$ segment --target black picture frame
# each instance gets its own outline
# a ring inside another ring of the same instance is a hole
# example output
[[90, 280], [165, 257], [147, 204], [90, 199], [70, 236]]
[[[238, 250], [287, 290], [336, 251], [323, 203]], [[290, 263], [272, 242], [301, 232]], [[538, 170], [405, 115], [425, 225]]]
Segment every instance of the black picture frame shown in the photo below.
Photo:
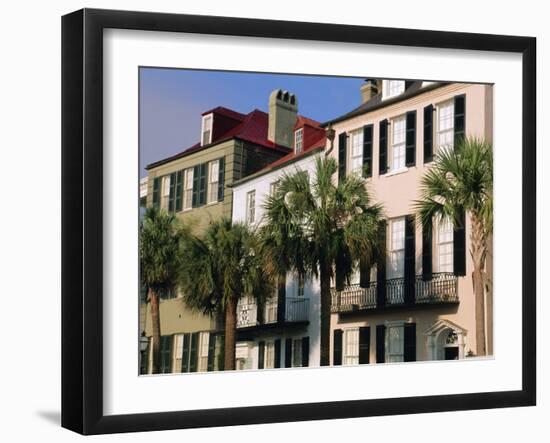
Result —
[[[343, 418], [536, 405], [536, 38], [525, 37], [401, 29], [189, 15], [84, 9], [62, 17], [62, 426], [83, 434], [95, 434]], [[103, 62], [103, 30], [108, 28], [307, 40], [507, 52], [522, 54], [522, 181], [523, 211], [522, 254], [522, 389], [515, 391], [479, 393], [262, 406], [105, 416], [103, 412], [103, 346], [102, 342], [103, 190], [103, 113], [102, 84]]]

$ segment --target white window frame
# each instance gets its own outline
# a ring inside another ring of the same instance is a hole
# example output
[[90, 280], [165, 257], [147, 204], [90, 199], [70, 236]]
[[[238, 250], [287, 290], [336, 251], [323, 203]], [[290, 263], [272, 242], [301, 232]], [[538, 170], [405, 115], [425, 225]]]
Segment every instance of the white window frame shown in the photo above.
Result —
[[[184, 170], [183, 194], [183, 203], [182, 207], [184, 211], [192, 209], [193, 186], [194, 176], [194, 168], [188, 168]], [[187, 186], [190, 184], [190, 187]]]
[[[388, 248], [388, 279], [393, 278], [400, 278], [404, 277], [405, 240], [405, 217], [397, 217], [399, 218], [390, 219], [389, 223]], [[397, 238], [398, 234], [402, 238]]]
[[383, 90], [383, 99], [388, 99], [399, 95], [405, 92], [405, 80], [383, 80], [382, 88]]
[[[454, 146], [454, 100], [450, 99], [440, 103], [436, 105], [437, 112], [436, 113], [437, 117], [436, 126], [436, 141], [435, 146], [437, 150], [441, 149], [446, 146], [452, 149]], [[448, 115], [449, 125], [442, 129], [442, 123], [443, 111], [446, 109], [450, 109], [450, 113]], [[445, 142], [441, 142], [442, 137], [449, 136], [450, 141]]]
[[301, 275], [295, 275], [295, 296], [298, 297], [304, 297], [305, 293], [305, 278], [300, 276]]
[[[212, 141], [213, 116], [213, 114], [208, 114], [202, 117], [201, 130], [201, 146], [203, 146], [211, 143]], [[206, 141], [205, 139], [205, 133], [208, 132], [208, 136]]]
[[254, 189], [255, 190], [248, 191], [246, 195], [246, 209], [245, 207], [246, 212], [245, 217], [246, 223], [251, 224], [255, 222], [256, 204], [256, 190]]
[[161, 204], [161, 209], [168, 210], [169, 202], [170, 191], [171, 179], [171, 175], [170, 174], [162, 176], [162, 180], [161, 185], [162, 183]]
[[[405, 340], [404, 336], [405, 322], [403, 321], [396, 321], [392, 322], [385, 322], [385, 363], [404, 362], [404, 344]], [[399, 349], [396, 350], [392, 345], [391, 340], [391, 335], [393, 331], [397, 331], [400, 335], [401, 344]]]
[[275, 342], [272, 340], [268, 341], [265, 341], [264, 350], [264, 369], [274, 369], [275, 367]]
[[357, 327], [355, 328], [347, 328], [343, 330], [343, 350], [342, 361], [343, 365], [355, 365], [359, 364], [359, 328]]
[[[208, 177], [207, 184], [208, 182], [207, 191], [207, 204], [217, 203], [218, 201], [219, 172], [220, 164], [220, 160], [219, 159], [208, 162]], [[214, 168], [216, 168], [215, 174], [213, 172]]]
[[199, 332], [199, 339], [198, 357], [197, 372], [206, 372], [208, 369], [208, 354], [210, 334], [209, 332]]
[[278, 179], [277, 181], [271, 182], [269, 186], [269, 194], [272, 198], [275, 195], [277, 188], [279, 184], [279, 183]]
[[300, 128], [296, 130], [294, 134], [295, 136], [294, 140], [295, 144], [295, 153], [297, 154], [302, 152], [303, 150], [303, 128]]
[[303, 366], [302, 357], [302, 340], [303, 339], [300, 338], [296, 339], [292, 339], [292, 367], [301, 367]]
[[356, 130], [350, 131], [348, 139], [347, 160], [347, 174], [358, 173], [356, 174], [362, 175], [363, 161], [363, 129], [358, 129]]
[[[390, 158], [390, 169], [389, 174], [407, 170], [406, 163], [406, 114], [392, 118], [390, 127], [391, 131]], [[402, 130], [400, 130], [399, 134], [396, 133], [398, 125], [402, 125]], [[397, 141], [397, 135], [401, 136], [402, 140]], [[396, 155], [396, 151], [398, 151], [398, 156]]]
[[452, 221], [447, 218], [438, 220], [437, 227], [437, 260], [438, 272], [453, 272], [454, 268], [454, 230]]

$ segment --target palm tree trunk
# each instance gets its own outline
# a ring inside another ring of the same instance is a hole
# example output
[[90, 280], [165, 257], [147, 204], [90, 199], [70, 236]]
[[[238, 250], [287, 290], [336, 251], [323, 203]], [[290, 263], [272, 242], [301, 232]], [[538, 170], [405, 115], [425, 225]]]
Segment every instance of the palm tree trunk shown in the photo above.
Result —
[[237, 297], [231, 297], [227, 305], [225, 313], [225, 332], [224, 365], [224, 370], [235, 370], [235, 357], [236, 335]]
[[155, 374], [160, 373], [161, 366], [160, 351], [160, 339], [161, 335], [160, 330], [159, 293], [150, 288], [149, 289], [149, 298], [151, 305], [152, 333], [153, 340], [152, 341], [152, 373]]
[[323, 263], [320, 267], [320, 294], [321, 298], [320, 317], [320, 366], [328, 366], [330, 363], [330, 325], [331, 305], [330, 282], [330, 267]]
[[484, 283], [485, 249], [484, 245], [482, 223], [480, 219], [472, 214], [471, 247], [471, 254], [473, 262], [473, 267], [472, 278], [475, 301], [476, 349], [476, 355], [481, 356], [486, 355], [485, 313], [485, 292]]
[[487, 254], [486, 263], [486, 271], [484, 280], [486, 291], [486, 298], [487, 336], [487, 355], [493, 355], [493, 239], [492, 234], [488, 234], [486, 241]]

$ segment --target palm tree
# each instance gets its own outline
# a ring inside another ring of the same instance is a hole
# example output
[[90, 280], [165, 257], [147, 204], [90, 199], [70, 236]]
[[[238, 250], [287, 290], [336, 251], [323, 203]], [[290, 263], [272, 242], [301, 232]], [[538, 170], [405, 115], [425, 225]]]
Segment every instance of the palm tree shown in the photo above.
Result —
[[[433, 165], [422, 178], [420, 188], [420, 199], [414, 204], [423, 225], [429, 229], [433, 220], [448, 218], [460, 226], [464, 214], [469, 214], [471, 222], [470, 243], [470, 253], [473, 264], [472, 278], [475, 301], [476, 335], [476, 355], [486, 355], [485, 313], [484, 286], [490, 283], [485, 273], [487, 255], [490, 251], [492, 230], [493, 184], [492, 145], [484, 140], [473, 138], [464, 138], [453, 148], [445, 147], [436, 155]], [[488, 291], [489, 297], [493, 291]]]
[[140, 275], [142, 284], [147, 288], [147, 299], [150, 303], [153, 335], [152, 349], [153, 363], [153, 373], [160, 373], [160, 323], [159, 300], [161, 293], [173, 288], [176, 282], [177, 272], [177, 263], [180, 233], [174, 216], [153, 207], [147, 209], [141, 222], [140, 227]]
[[210, 314], [222, 314], [225, 321], [224, 370], [235, 370], [235, 352], [237, 317], [237, 304], [240, 298], [246, 295], [252, 295], [260, 304], [273, 290], [271, 279], [266, 277], [263, 267], [262, 257], [256, 236], [245, 224], [232, 224], [230, 219], [224, 218], [209, 225], [203, 237], [186, 235], [181, 243], [180, 255], [179, 282], [187, 304], [194, 309]]
[[364, 179], [358, 174], [352, 174], [335, 184], [334, 177], [337, 171], [337, 165], [334, 159], [317, 157], [315, 161], [315, 174], [311, 181], [306, 171], [298, 170], [294, 173], [283, 175], [275, 192], [265, 203], [264, 224], [261, 229], [262, 243], [270, 258], [269, 270], [282, 280], [287, 272], [295, 272], [304, 278], [319, 278], [321, 298], [321, 327], [320, 342], [322, 367], [330, 364], [330, 349], [331, 277], [336, 276], [336, 289], [340, 290], [356, 266], [373, 263], [379, 250], [378, 231], [382, 208], [377, 204], [372, 204]]

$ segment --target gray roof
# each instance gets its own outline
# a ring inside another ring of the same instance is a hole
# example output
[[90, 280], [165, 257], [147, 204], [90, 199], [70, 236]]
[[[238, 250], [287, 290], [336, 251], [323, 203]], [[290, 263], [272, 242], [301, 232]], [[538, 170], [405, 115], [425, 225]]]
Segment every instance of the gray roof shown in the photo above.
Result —
[[422, 88], [422, 81], [414, 81], [403, 93], [395, 97], [382, 101], [382, 92], [377, 93], [374, 97], [347, 113], [321, 124], [322, 127], [328, 126], [328, 124], [332, 124], [347, 120], [360, 115], [406, 100], [420, 94], [448, 84], [448, 83], [435, 82]]

